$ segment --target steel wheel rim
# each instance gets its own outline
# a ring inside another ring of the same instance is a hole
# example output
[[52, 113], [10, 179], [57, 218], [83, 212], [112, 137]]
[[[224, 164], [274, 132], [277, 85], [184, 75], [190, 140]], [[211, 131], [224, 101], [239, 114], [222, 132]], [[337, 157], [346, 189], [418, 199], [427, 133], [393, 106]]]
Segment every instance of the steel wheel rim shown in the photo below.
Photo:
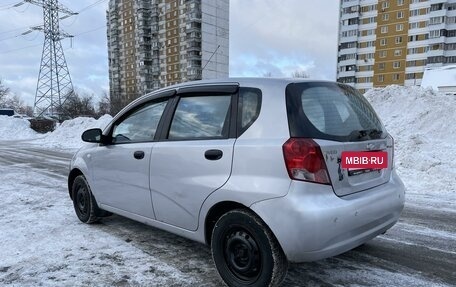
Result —
[[248, 231], [241, 227], [234, 227], [227, 231], [223, 244], [224, 256], [225, 262], [228, 268], [233, 275], [240, 280], [246, 282], [254, 282], [258, 279], [262, 269], [261, 258], [258, 245], [257, 243]]
[[88, 193], [86, 188], [80, 185], [76, 194], [76, 206], [78, 211], [81, 216], [85, 216], [88, 214], [89, 206], [89, 200]]

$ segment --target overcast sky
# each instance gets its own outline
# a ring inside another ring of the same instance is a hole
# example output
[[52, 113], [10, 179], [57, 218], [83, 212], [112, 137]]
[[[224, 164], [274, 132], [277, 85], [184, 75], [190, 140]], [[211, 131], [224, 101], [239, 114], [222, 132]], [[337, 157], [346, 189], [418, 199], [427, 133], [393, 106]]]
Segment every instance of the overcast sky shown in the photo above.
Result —
[[[289, 77], [294, 70], [305, 70], [313, 78], [335, 80], [336, 70], [338, 16], [339, 0], [316, 1], [312, 0], [230, 0], [230, 76], [261, 76], [269, 74], [276, 77]], [[75, 36], [72, 41], [66, 39], [62, 41], [73, 84], [79, 92], [94, 93], [97, 97], [108, 89], [106, 30], [106, 11], [109, 0], [82, 0], [78, 1], [60, 0], [59, 2], [72, 10], [81, 14], [61, 21], [61, 29]], [[33, 105], [42, 50], [43, 34], [36, 31], [21, 36], [29, 27], [42, 24], [42, 8], [29, 4], [11, 8], [22, 0], [0, 0], [0, 77], [5, 84], [28, 104]]]

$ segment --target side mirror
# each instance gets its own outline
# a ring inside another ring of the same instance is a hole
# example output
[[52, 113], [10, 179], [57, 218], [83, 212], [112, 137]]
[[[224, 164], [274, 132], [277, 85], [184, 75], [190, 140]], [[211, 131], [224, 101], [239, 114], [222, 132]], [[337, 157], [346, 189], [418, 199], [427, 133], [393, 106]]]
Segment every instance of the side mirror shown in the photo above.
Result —
[[101, 143], [103, 135], [102, 134], [102, 130], [98, 128], [94, 128], [92, 129], [91, 129], [84, 131], [81, 137], [84, 142], [97, 143]]

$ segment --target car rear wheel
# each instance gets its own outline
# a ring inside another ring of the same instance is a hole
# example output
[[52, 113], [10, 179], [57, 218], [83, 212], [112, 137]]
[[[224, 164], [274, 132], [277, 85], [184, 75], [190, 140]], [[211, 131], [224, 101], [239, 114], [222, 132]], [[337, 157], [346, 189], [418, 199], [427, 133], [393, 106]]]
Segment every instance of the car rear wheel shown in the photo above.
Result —
[[97, 215], [100, 212], [96, 203], [95, 199], [92, 194], [91, 190], [84, 176], [80, 175], [75, 178], [72, 187], [72, 194], [73, 204], [76, 214], [80, 221], [90, 224], [96, 222], [100, 219]]
[[273, 234], [263, 221], [255, 214], [247, 210], [233, 210], [220, 217], [213, 230], [211, 244], [213, 259], [220, 275], [228, 286], [277, 286], [282, 282], [286, 275], [288, 263], [286, 258], [281, 248]]

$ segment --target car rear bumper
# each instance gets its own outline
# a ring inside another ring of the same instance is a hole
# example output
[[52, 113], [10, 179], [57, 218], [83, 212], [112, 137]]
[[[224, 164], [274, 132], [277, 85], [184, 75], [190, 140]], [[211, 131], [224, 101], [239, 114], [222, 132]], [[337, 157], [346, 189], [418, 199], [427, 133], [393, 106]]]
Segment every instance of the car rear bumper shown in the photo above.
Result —
[[403, 208], [405, 196], [404, 192], [405, 188], [399, 177], [393, 172], [389, 182], [371, 189], [354, 194], [341, 197], [336, 196], [330, 186], [303, 182], [293, 181], [287, 195], [283, 197], [257, 202], [250, 207], [261, 217], [274, 233], [289, 261], [294, 262], [314, 261], [343, 253], [360, 245], [391, 228], [398, 220]]

